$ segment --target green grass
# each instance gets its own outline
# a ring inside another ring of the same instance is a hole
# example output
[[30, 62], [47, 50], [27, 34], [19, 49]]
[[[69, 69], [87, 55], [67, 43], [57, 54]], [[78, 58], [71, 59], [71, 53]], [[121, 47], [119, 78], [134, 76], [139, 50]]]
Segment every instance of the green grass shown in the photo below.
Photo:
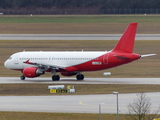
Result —
[[[58, 85], [56, 84], [51, 82], [51, 84], [15, 84], [0, 84], [0, 96], [13, 96], [11, 95], [20, 96], [18, 95], [28, 96], [47, 95], [78, 95], [101, 94], [110, 94], [114, 91], [118, 91], [120, 94], [125, 93], [134, 93], [151, 92], [160, 92], [160, 85], [140, 85], [134, 84], [136, 85], [124, 84], [76, 84], [76, 81], [75, 84], [65, 84], [65, 88], [66, 87], [69, 85], [74, 85], [75, 89], [76, 89], [76, 93], [61, 93], [51, 94], [48, 88], [49, 85]], [[61, 84], [57, 84], [59, 85]], [[151, 89], [148, 89], [149, 88]]]
[[160, 15], [108, 15], [95, 15], [91, 16], [79, 15], [71, 15], [69, 16], [65, 15], [57, 16], [59, 15], [53, 16], [36, 16], [32, 15], [34, 16], [0, 16], [0, 34], [122, 34], [126, 28], [129, 23], [134, 22], [139, 22], [137, 32], [139, 34], [159, 34], [160, 32], [160, 24], [159, 19], [160, 21]]
[[128, 23], [132, 22], [147, 23], [159, 23], [160, 16], [158, 15], [125, 15], [119, 15], [115, 16], [111, 15], [99, 15], [87, 16], [83, 15], [67, 16], [66, 15], [62, 16], [36, 16], [32, 15], [34, 16], [11, 16], [7, 17], [5, 16], [0, 17], [0, 23]]
[[[34, 112], [0, 112], [0, 120], [98, 120], [99, 116], [99, 114], [95, 114], [79, 113], [42, 113], [38, 112], [40, 113]], [[111, 120], [116, 119], [116, 115], [114, 114], [101, 114], [102, 120]], [[126, 115], [121, 115], [119, 116], [120, 120], [127, 120], [126, 117]]]
[[[0, 120], [99, 120], [99, 116], [98, 111], [97, 109], [97, 114], [81, 113], [51, 113], [35, 112], [0, 112]], [[101, 114], [101, 120], [115, 120], [116, 118], [116, 114]], [[127, 115], [123, 114], [119, 114], [119, 119], [122, 120], [130, 120], [130, 119]], [[160, 115], [157, 115], [156, 118], [160, 117]]]

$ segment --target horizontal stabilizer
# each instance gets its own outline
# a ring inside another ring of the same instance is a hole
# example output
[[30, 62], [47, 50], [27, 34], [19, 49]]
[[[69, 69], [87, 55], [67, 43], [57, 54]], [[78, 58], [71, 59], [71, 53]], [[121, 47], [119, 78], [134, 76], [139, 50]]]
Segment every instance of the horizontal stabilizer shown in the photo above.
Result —
[[115, 55], [113, 55], [119, 59], [124, 59], [122, 60], [126, 59], [130, 59], [130, 58], [122, 56]]
[[156, 55], [158, 54], [144, 54], [146, 55], [141, 55], [141, 57], [146, 57]]

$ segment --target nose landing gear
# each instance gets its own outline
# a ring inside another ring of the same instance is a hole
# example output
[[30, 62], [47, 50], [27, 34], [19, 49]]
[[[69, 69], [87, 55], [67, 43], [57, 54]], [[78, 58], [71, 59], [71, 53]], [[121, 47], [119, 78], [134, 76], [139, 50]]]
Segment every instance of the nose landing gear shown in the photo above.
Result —
[[20, 78], [21, 80], [25, 80], [25, 76], [22, 75]]

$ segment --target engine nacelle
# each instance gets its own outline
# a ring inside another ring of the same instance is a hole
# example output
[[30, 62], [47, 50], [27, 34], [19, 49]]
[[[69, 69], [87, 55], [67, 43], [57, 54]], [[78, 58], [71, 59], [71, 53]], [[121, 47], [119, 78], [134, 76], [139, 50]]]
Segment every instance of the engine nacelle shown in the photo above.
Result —
[[30, 78], [38, 77], [39, 76], [45, 73], [43, 72], [45, 71], [41, 71], [39, 68], [33, 67], [26, 67], [28, 68], [24, 68], [23, 73], [24, 76]]
[[76, 72], [61, 72], [61, 75], [66, 76], [73, 76], [77, 74]]

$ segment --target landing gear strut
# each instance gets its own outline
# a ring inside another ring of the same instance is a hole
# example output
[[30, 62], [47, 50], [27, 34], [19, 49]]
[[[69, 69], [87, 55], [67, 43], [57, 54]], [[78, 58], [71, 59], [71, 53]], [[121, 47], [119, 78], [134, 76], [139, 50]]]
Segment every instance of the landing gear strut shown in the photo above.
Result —
[[83, 80], [84, 79], [84, 75], [83, 74], [79, 74], [76, 76], [77, 80]]
[[52, 80], [55, 81], [59, 81], [60, 80], [60, 76], [58, 75], [56, 75], [56, 71], [57, 70], [53, 69], [52, 68], [51, 73], [55, 74], [52, 76]]
[[58, 75], [53, 75], [52, 78], [53, 81], [59, 81], [60, 80], [60, 76]]

